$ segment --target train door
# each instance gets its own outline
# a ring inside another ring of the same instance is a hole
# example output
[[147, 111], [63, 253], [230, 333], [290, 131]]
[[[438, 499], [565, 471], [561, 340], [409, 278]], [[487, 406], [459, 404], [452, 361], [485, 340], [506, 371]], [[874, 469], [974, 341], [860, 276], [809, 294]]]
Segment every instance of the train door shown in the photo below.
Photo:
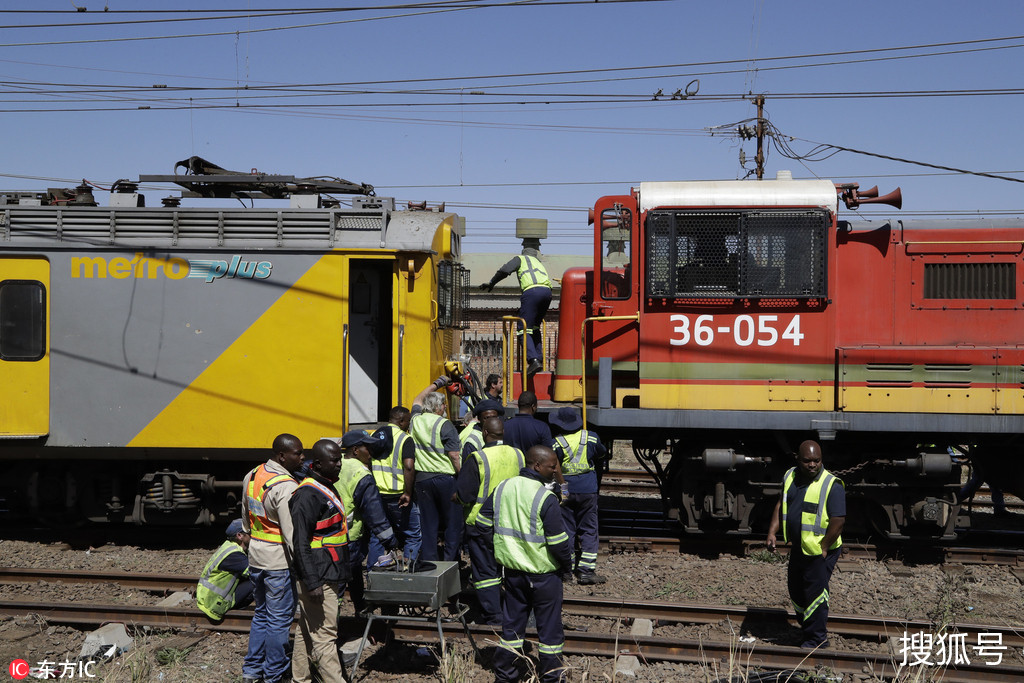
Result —
[[48, 297], [50, 277], [49, 262], [41, 258], [0, 258], [0, 388], [0, 438], [45, 436], [49, 431], [49, 400]]
[[348, 337], [348, 401], [347, 420], [349, 424], [366, 424], [385, 420], [391, 405], [390, 389], [391, 385], [392, 260], [354, 260], [349, 266]]
[[638, 294], [635, 280], [636, 270], [633, 260], [634, 217], [632, 212], [619, 202], [601, 210], [599, 216], [600, 223], [598, 245], [599, 253], [595, 255], [596, 290], [593, 297], [594, 307], [591, 314], [597, 318], [592, 322], [588, 344], [592, 350], [589, 355], [595, 365], [599, 365], [599, 358], [611, 359], [611, 404], [618, 407], [637, 406], [639, 398], [639, 326], [636, 318], [627, 319], [638, 314]]

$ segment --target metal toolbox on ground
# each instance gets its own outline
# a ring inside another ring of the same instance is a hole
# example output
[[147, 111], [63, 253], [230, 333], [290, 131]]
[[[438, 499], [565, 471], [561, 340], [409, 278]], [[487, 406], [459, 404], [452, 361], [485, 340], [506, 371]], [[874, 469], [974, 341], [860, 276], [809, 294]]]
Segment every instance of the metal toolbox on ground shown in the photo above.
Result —
[[372, 605], [397, 605], [418, 606], [436, 610], [445, 604], [448, 599], [461, 591], [461, 586], [458, 562], [450, 561], [438, 561], [429, 563], [433, 567], [423, 571], [416, 572], [380, 571], [369, 571], [366, 576], [365, 600]]

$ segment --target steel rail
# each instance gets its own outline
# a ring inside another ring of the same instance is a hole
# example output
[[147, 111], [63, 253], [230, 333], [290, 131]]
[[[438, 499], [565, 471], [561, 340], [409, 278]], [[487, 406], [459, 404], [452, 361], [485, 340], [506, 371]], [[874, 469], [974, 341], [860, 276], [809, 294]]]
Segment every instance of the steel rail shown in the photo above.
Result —
[[57, 604], [43, 602], [0, 601], [0, 615], [17, 616], [28, 614], [38, 614], [51, 624], [82, 626], [102, 625], [111, 622], [121, 622], [131, 625], [153, 628], [180, 629], [191, 631], [202, 629], [240, 633], [248, 633], [253, 612], [243, 610], [229, 611], [221, 622], [213, 622], [200, 610], [191, 608], [142, 606], [115, 604], [73, 603]]
[[198, 581], [198, 576], [162, 573], [99, 572], [95, 571], [79, 574], [65, 570], [53, 570], [45, 569], [0, 567], [0, 583], [9, 584], [31, 584], [41, 581], [84, 584], [104, 584], [115, 583], [124, 588], [132, 588], [156, 592], [164, 592], [194, 589]]
[[[844, 553], [841, 561], [861, 559], [875, 560], [900, 556], [913, 556], [915, 552], [933, 556], [936, 562], [949, 565], [959, 564], [970, 565], [996, 565], [1016, 567], [1024, 567], [1024, 550], [1017, 548], [996, 548], [935, 545], [918, 548], [904, 545], [880, 546], [872, 544], [844, 543]], [[756, 550], [764, 550], [764, 541], [746, 538], [720, 539], [681, 536], [677, 537], [622, 535], [602, 535], [599, 543], [608, 552], [685, 552], [747, 555]], [[779, 543], [778, 549], [785, 551], [788, 546]]]
[[[711, 605], [597, 597], [564, 596], [562, 612], [599, 618], [642, 618], [662, 622], [700, 624], [715, 624], [728, 619], [740, 626], [751, 622], [798, 625], [795, 613], [791, 610], [778, 608]], [[929, 620], [852, 615], [830, 613], [828, 622], [829, 632], [861, 638], [883, 640], [915, 632], [931, 633], [936, 626]], [[1024, 626], [1003, 626], [963, 623], [955, 623], [947, 626], [947, 631], [967, 634], [977, 641], [977, 634], [999, 633], [1005, 646], [1024, 647]]]
[[[638, 637], [626, 634], [597, 634], [566, 631], [563, 652], [567, 654], [614, 657], [632, 655], [644, 661], [666, 661], [702, 665], [714, 660], [720, 661], [732, 660], [743, 666], [771, 669], [808, 669], [821, 665], [838, 672], [858, 675], [869, 672], [878, 677], [894, 677], [897, 673], [897, 663], [892, 655], [888, 654], [825, 650], [810, 651], [798, 647], [721, 642], [653, 637]], [[942, 668], [942, 680], [946, 683], [973, 683], [979, 681], [1024, 680], [1024, 667], [973, 664]], [[437, 642], [437, 631], [433, 624], [400, 622], [393, 628], [394, 636], [426, 642]], [[461, 626], [445, 624], [445, 637], [465, 638]], [[489, 636], [496, 641], [494, 631], [481, 626], [472, 626], [473, 638]]]
[[607, 474], [602, 477], [600, 488], [601, 493], [642, 494], [649, 494], [660, 495], [659, 487], [652, 480], [644, 481], [626, 477], [612, 476]]

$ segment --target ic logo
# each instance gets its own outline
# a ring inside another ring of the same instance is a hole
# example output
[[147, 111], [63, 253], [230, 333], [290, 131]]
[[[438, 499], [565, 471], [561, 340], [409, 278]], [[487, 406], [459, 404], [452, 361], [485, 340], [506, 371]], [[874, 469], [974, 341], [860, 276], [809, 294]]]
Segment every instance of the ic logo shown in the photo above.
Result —
[[9, 666], [9, 672], [12, 677], [17, 680], [21, 680], [26, 678], [29, 675], [30, 667], [27, 661], [20, 659], [16, 659], [11, 662]]

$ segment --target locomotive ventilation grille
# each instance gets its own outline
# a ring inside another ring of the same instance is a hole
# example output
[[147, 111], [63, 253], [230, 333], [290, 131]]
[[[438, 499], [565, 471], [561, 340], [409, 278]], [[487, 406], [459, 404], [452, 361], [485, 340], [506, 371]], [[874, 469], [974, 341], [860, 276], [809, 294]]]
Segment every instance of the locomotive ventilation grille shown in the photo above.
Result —
[[950, 364], [928, 363], [917, 365], [910, 363], [876, 363], [866, 363], [865, 368], [867, 373], [865, 385], [869, 388], [909, 388], [916, 385], [929, 389], [970, 389], [975, 378], [985, 380], [977, 375], [985, 371], [968, 364]]
[[647, 220], [647, 297], [715, 299], [730, 298], [782, 298], [795, 299], [824, 298], [826, 294], [826, 239], [829, 220], [827, 211], [748, 211], [744, 212], [682, 211], [650, 211]]
[[469, 306], [470, 280], [470, 271], [460, 263], [452, 261], [441, 261], [439, 265], [438, 284], [438, 327], [443, 328], [451, 328], [464, 329], [468, 327], [466, 316]]
[[924, 268], [924, 298], [930, 299], [1016, 299], [1015, 282], [1015, 263], [925, 263]]

